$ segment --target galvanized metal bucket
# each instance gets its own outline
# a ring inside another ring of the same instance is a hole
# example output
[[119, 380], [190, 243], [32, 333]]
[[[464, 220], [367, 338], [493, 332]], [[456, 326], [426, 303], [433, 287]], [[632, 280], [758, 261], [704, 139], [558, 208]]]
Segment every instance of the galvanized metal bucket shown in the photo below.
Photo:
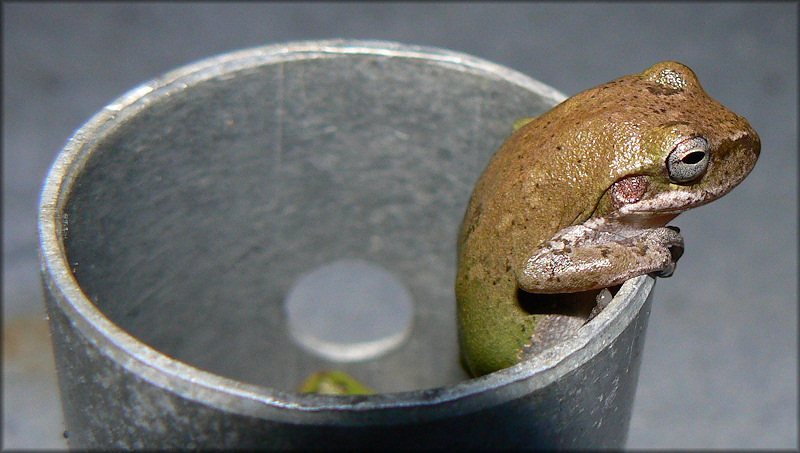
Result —
[[[234, 52], [186, 66], [137, 87], [106, 106], [75, 133], [58, 156], [44, 184], [39, 212], [41, 269], [70, 447], [113, 448], [412, 448], [619, 447], [625, 444], [654, 280], [643, 276], [625, 283], [610, 305], [573, 337], [532, 360], [476, 379], [468, 379], [458, 366], [453, 289], [456, 233], [473, 183], [516, 119], [540, 114], [564, 98], [558, 91], [511, 70], [462, 53], [386, 42], [316, 41], [267, 46]], [[377, 391], [375, 395], [339, 396], [299, 393], [295, 389], [309, 373], [333, 368], [345, 371]], [[347, 294], [354, 281], [368, 290]]]

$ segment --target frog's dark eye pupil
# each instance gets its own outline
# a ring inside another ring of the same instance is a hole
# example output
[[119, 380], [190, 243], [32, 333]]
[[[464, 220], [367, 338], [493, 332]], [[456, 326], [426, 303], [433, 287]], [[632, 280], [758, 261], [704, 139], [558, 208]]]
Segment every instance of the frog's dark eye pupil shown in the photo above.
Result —
[[701, 151], [697, 151], [689, 154], [685, 156], [682, 160], [685, 164], [693, 165], [698, 163], [706, 157], [706, 153]]
[[699, 180], [704, 173], [708, 165], [710, 148], [707, 140], [703, 137], [694, 137], [683, 140], [676, 145], [668, 156], [666, 164], [668, 173], [671, 181], [678, 184], [690, 184]]

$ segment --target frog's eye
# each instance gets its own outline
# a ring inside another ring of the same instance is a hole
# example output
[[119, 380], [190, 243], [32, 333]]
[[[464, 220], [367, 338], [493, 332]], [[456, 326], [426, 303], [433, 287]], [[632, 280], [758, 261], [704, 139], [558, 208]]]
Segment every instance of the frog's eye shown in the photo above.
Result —
[[709, 158], [709, 142], [703, 137], [695, 137], [686, 139], [677, 144], [667, 158], [666, 164], [670, 180], [675, 183], [680, 184], [684, 184], [692, 182], [702, 176], [708, 166]]

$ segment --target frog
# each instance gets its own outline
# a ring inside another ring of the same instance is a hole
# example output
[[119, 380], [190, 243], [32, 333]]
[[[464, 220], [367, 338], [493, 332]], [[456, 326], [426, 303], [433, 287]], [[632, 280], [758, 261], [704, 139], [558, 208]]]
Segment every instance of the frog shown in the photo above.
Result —
[[751, 172], [760, 154], [760, 139], [747, 120], [724, 107], [704, 92], [694, 72], [682, 63], [667, 61], [656, 64], [640, 73], [619, 78], [571, 96], [540, 116], [517, 121], [516, 128], [494, 153], [474, 186], [458, 233], [455, 289], [460, 363], [470, 377], [480, 377], [536, 356], [575, 332], [607, 304], [595, 301], [599, 291], [607, 292], [636, 276], [670, 277], [685, 247], [679, 228], [667, 224], [683, 211], [704, 205], [728, 193]]

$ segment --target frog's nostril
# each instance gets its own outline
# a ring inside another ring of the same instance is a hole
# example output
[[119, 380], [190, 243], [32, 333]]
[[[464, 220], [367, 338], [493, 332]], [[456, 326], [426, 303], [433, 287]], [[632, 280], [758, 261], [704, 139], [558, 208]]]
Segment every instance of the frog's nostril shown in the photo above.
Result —
[[381, 266], [361, 260], [344, 259], [320, 267], [299, 278], [286, 297], [284, 306], [290, 332], [295, 341], [318, 356], [334, 361], [345, 362], [365, 360], [377, 357], [399, 346], [408, 336], [411, 330], [413, 311], [412, 297], [400, 280]]

